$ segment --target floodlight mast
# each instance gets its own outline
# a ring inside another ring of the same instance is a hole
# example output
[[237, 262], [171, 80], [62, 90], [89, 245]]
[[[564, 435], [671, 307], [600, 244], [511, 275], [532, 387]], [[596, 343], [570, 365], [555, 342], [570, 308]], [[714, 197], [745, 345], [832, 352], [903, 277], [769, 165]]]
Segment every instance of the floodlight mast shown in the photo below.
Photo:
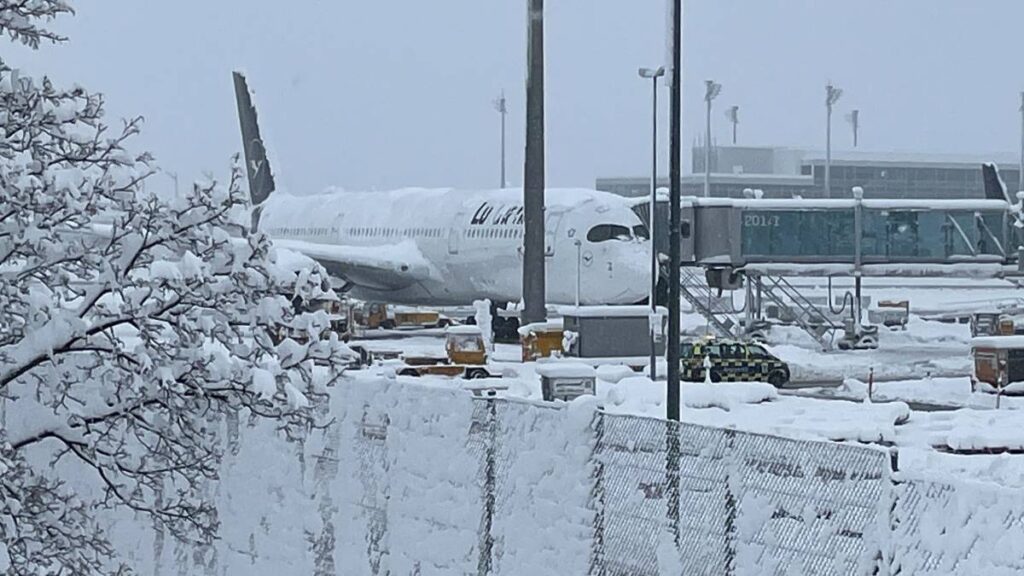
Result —
[[[657, 247], [655, 231], [656, 225], [657, 158], [658, 150], [658, 101], [657, 97], [658, 85], [658, 79], [665, 75], [665, 67], [660, 67], [656, 69], [644, 68], [639, 68], [639, 76], [643, 79], [651, 79], [652, 89], [652, 172], [651, 172], [648, 234], [651, 242], [651, 258], [650, 265], [651, 279], [649, 297], [652, 320], [657, 314], [657, 302], [656, 298], [658, 269]], [[654, 321], [649, 323], [650, 343], [650, 363], [649, 374], [652, 381], [657, 380], [657, 341]]]
[[739, 110], [739, 106], [735, 105], [726, 110], [726, 118], [732, 123], [732, 143], [735, 147], [737, 143], [737, 129], [739, 122], [738, 114]]
[[826, 156], [825, 173], [824, 177], [825, 181], [825, 198], [831, 198], [831, 182], [830, 178], [831, 166], [831, 120], [833, 107], [838, 101], [842, 94], [842, 90], [833, 86], [830, 81], [826, 87], [827, 128], [826, 139]]
[[722, 85], [718, 84], [711, 80], [705, 80], [706, 91], [705, 95], [706, 107], [706, 131], [705, 138], [704, 187], [704, 197], [710, 197], [711, 147], [711, 119], [712, 103], [715, 98], [721, 93]]
[[500, 128], [500, 163], [500, 188], [506, 188], [507, 184], [506, 173], [506, 131], [507, 101], [503, 90], [498, 98], [494, 102], [495, 110], [501, 115]]
[[1020, 109], [1021, 115], [1021, 147], [1020, 152], [1019, 175], [1018, 192], [1024, 191], [1024, 92], [1021, 92], [1021, 105]]
[[853, 147], [858, 148], [859, 123], [859, 110], [855, 109], [850, 112], [846, 117], [847, 121], [851, 123], [853, 135]]

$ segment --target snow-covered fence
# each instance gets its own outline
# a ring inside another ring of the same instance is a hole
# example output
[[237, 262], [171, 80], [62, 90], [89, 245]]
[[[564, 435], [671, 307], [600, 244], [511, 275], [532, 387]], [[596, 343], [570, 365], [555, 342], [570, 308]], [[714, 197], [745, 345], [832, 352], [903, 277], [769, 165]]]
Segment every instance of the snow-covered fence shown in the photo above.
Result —
[[940, 575], [972, 575], [983, 574], [987, 576], [1018, 575], [1024, 572], [1024, 552], [1020, 549], [1024, 538], [1024, 502], [1018, 490], [974, 482], [941, 482], [920, 478], [905, 478], [894, 485], [895, 498], [892, 516], [891, 574]]
[[[604, 414], [585, 402], [572, 403], [566, 411], [528, 402], [472, 399], [458, 392], [401, 385], [391, 381], [338, 389], [344, 414], [339, 421], [341, 477], [334, 490], [342, 500], [336, 561], [355, 574], [659, 574], [676, 570], [688, 574], [852, 574], [869, 572], [878, 555], [877, 529], [886, 527], [884, 495], [889, 485], [887, 452], [873, 448], [784, 439], [638, 417]], [[678, 466], [670, 467], [669, 447], [678, 448]]]
[[1015, 492], [990, 486], [891, 476], [888, 452], [872, 447], [794, 440], [601, 412], [591, 400], [578, 400], [561, 409], [524, 401], [475, 399], [462, 391], [398, 384], [393, 378], [345, 383], [334, 389], [323, 416], [334, 418], [327, 430], [312, 430], [303, 442], [289, 442], [269, 423], [223, 422], [227, 451], [218, 481], [208, 486], [217, 504], [221, 538], [211, 546], [192, 547], [146, 527], [145, 519], [116, 512], [110, 531], [138, 573], [268, 576], [272, 574], [353, 575], [483, 575], [838, 574], [1017, 574], [1024, 568], [1019, 542], [1024, 538], [1024, 506]]
[[[880, 503], [888, 486], [888, 457], [885, 452], [869, 448], [779, 438], [636, 417], [599, 414], [596, 457], [598, 469], [602, 572], [607, 574], [656, 575], [665, 572], [665, 549], [659, 546], [667, 534], [678, 535], [678, 559], [672, 559], [684, 574], [868, 574], [877, 554]], [[673, 437], [678, 439], [678, 466], [671, 466], [668, 446]], [[678, 514], [672, 499], [678, 498]]]

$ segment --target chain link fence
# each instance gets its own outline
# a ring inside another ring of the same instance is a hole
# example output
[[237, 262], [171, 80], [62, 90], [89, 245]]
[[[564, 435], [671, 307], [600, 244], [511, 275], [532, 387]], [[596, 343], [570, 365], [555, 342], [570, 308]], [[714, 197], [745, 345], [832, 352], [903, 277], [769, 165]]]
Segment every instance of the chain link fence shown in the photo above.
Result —
[[852, 574], [868, 572], [877, 554], [864, 535], [872, 531], [887, 482], [887, 453], [869, 448], [785, 439], [636, 417], [599, 414], [596, 428], [602, 499], [597, 504], [603, 507], [603, 564], [598, 571], [609, 575], [660, 574], [659, 541], [667, 530], [677, 542], [683, 574], [743, 574], [754, 566], [757, 574]]
[[[1005, 569], [1008, 574], [1024, 569], [1019, 543], [1024, 532], [1024, 507], [1011, 492], [967, 492], [963, 486], [915, 480], [894, 481], [890, 452], [878, 447], [795, 440], [646, 418], [597, 412], [583, 428], [586, 439], [580, 443], [554, 433], [573, 412], [531, 403], [491, 399], [474, 401], [465, 436], [442, 439], [475, 463], [445, 474], [460, 476], [456, 483], [475, 493], [464, 495], [475, 513], [415, 518], [417, 529], [473, 531], [476, 543], [463, 553], [474, 558], [452, 573], [484, 575], [514, 574], [522, 558], [532, 558], [558, 573], [635, 576], [674, 573], [691, 575], [976, 574], [981, 567]], [[400, 530], [402, 538], [414, 537], [409, 529], [395, 529], [407, 516], [395, 516], [395, 500], [404, 496], [390, 491], [395, 459], [389, 459], [387, 438], [397, 416], [364, 408], [354, 448], [354, 461], [342, 465], [357, 481], [356, 518], [341, 519], [346, 530], [362, 530], [365, 537], [352, 573], [397, 574], [393, 547]], [[956, 540], [956, 527], [991, 537]], [[543, 549], [549, 540], [559, 540], [558, 546], [582, 546], [584, 550]], [[446, 466], [445, 454], [436, 454], [436, 466]], [[432, 573], [417, 564], [411, 574]], [[558, 467], [568, 470], [551, 476], [550, 469]], [[1012, 542], [995, 534], [1012, 534]]]
[[893, 574], [938, 575], [954, 574], [1015, 575], [1024, 573], [1024, 502], [1018, 490], [973, 483], [955, 484], [924, 479], [905, 479], [894, 486], [895, 499], [892, 514], [891, 566]]

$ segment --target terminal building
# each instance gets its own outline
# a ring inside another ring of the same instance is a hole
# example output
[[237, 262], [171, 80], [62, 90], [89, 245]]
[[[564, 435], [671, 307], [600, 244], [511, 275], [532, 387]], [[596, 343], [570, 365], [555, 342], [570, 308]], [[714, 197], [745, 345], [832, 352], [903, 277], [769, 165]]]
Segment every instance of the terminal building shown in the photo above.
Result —
[[[980, 165], [987, 162], [996, 164], [1009, 191], [1017, 190], [1019, 179], [1019, 160], [1007, 154], [980, 156], [902, 153], [842, 152], [833, 151], [830, 172], [832, 198], [851, 198], [854, 186], [863, 188], [865, 199], [985, 199]], [[825, 152], [777, 147], [712, 146], [711, 154], [710, 196], [720, 198], [744, 198], [744, 190], [761, 190], [764, 198], [825, 198]], [[649, 177], [598, 178], [596, 189], [631, 197], [649, 196], [650, 181]], [[692, 174], [682, 176], [682, 192], [684, 196], [704, 196], [704, 147], [694, 146], [692, 157]], [[661, 178], [658, 187], [669, 187], [668, 178]]]

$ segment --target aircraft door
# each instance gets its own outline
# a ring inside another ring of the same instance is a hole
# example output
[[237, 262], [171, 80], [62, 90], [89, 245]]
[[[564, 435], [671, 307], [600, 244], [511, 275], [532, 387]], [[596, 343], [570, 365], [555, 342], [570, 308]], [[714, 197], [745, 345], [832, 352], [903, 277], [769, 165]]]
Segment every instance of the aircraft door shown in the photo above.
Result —
[[550, 258], [554, 256], [558, 229], [562, 219], [563, 213], [559, 212], [547, 213], [545, 224], [545, 256]]
[[466, 211], [463, 209], [458, 212], [453, 220], [449, 230], [448, 239], [448, 254], [458, 254], [460, 249], [462, 229], [461, 226], [465, 217]]
[[343, 243], [344, 234], [343, 233], [345, 222], [344, 214], [338, 214], [333, 221], [333, 226], [331, 231], [331, 235], [336, 243]]

